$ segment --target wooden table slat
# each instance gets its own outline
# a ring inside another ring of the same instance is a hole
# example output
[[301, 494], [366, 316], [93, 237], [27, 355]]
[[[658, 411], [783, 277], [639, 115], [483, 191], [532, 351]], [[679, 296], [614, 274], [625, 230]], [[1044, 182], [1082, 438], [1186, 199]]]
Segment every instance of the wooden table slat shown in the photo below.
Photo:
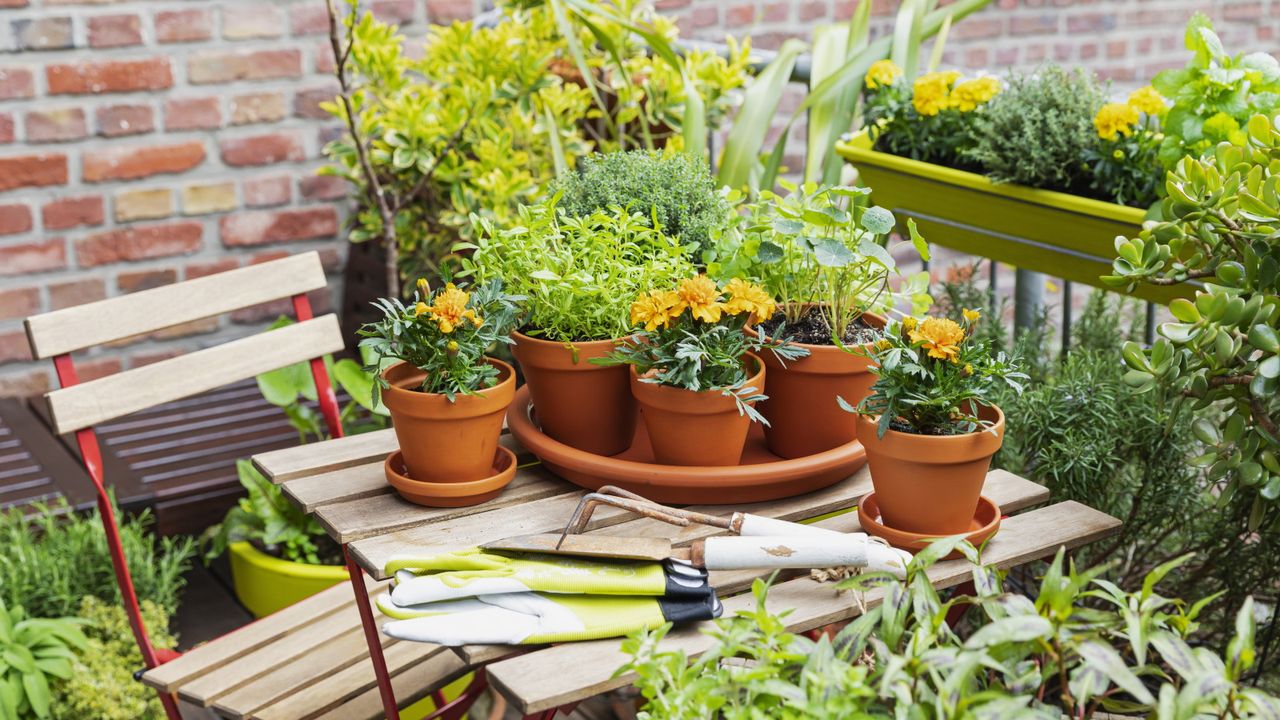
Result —
[[[524, 714], [539, 712], [624, 686], [634, 680], [634, 675], [612, 675], [627, 659], [616, 639], [559, 645], [491, 664], [487, 671], [492, 682]], [[1069, 501], [1007, 518], [986, 549], [984, 561], [1004, 569], [1050, 555], [1060, 546], [1076, 547], [1113, 534], [1121, 526], [1119, 520], [1083, 505]], [[786, 618], [787, 628], [800, 632], [854, 616], [859, 612], [852, 597], [835, 593], [831, 587], [804, 577], [777, 584], [770, 592], [768, 606], [772, 612], [792, 611]], [[692, 658], [709, 648], [713, 640], [702, 632], [706, 623], [676, 629], [664, 640], [663, 649], [682, 650]], [[970, 567], [965, 560], [938, 563], [928, 571], [933, 584], [940, 588], [956, 585], [970, 577]], [[747, 593], [725, 600], [726, 616], [754, 606], [754, 598]], [[882, 599], [880, 591], [866, 593], [863, 601], [872, 607]]]
[[[401, 709], [414, 703], [447, 685], [471, 670], [454, 653], [438, 653], [391, 678], [393, 692]], [[378, 687], [373, 687], [351, 700], [315, 718], [315, 720], [374, 720], [385, 717]]]

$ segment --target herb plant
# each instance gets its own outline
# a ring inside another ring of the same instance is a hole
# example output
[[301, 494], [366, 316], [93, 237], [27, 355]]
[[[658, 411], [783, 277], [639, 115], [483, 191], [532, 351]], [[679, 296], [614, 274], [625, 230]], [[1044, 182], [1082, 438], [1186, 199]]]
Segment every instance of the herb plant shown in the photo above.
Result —
[[1184, 68], [1161, 71], [1154, 77], [1153, 84], [1160, 93], [1173, 101], [1165, 127], [1165, 133], [1158, 155], [1167, 168], [1173, 168], [1184, 155], [1198, 156], [1219, 142], [1244, 143], [1246, 122], [1255, 114], [1270, 114], [1280, 107], [1280, 62], [1267, 52], [1232, 55], [1228, 54], [1208, 18], [1197, 12], [1187, 23], [1184, 42], [1193, 55]]
[[728, 223], [732, 209], [710, 174], [707, 163], [701, 156], [688, 153], [664, 153], [637, 150], [591, 155], [582, 159], [580, 171], [566, 175], [552, 184], [552, 192], [561, 192], [560, 211], [572, 217], [587, 217], [613, 206], [620, 206], [655, 222], [662, 233], [700, 251], [710, 246], [712, 232]]
[[[647, 702], [638, 716], [641, 720], [792, 718], [831, 720], [850, 718], [1015, 718], [1026, 720], [1090, 719], [1116, 713], [1162, 718], [1255, 718], [1280, 714], [1280, 700], [1244, 682], [1256, 664], [1253, 602], [1247, 599], [1236, 615], [1234, 636], [1223, 656], [1196, 645], [1197, 617], [1212, 598], [1189, 603], [1157, 594], [1156, 586], [1186, 559], [1171, 562], [1149, 573], [1139, 592], [1127, 593], [1099, 577], [1102, 567], [1079, 571], [1058, 552], [1032, 598], [1006, 591], [996, 568], [973, 564], [974, 594], [955, 593], [945, 601], [930, 584], [926, 569], [955, 546], [958, 539], [940, 540], [909, 563], [905, 582], [877, 572], [843, 581], [840, 586], [866, 595], [859, 602], [867, 609], [836, 635], [814, 641], [786, 631], [785, 616], [767, 609], [767, 583], [755, 581], [756, 607], [716, 621], [712, 646], [692, 661], [682, 650], [666, 650], [659, 644], [671, 625], [627, 639], [622, 648], [632, 659], [618, 671], [636, 673], [636, 683]], [[946, 623], [950, 611], [966, 606], [975, 620], [972, 632], [961, 634]], [[977, 558], [972, 546], [963, 548], [969, 558]]]
[[807, 351], [783, 341], [767, 339], [745, 329], [748, 324], [758, 324], [770, 318], [776, 310], [775, 302], [761, 287], [739, 279], [731, 280], [722, 287], [705, 275], [683, 279], [675, 289], [651, 289], [635, 299], [631, 307], [631, 320], [638, 329], [633, 340], [608, 357], [591, 361], [603, 365], [630, 364], [643, 382], [666, 385], [696, 392], [716, 390], [734, 398], [741, 413], [756, 421], [768, 424], [763, 416], [747, 403], [768, 399], [759, 388], [748, 386], [748, 380], [760, 369], [744, 366], [745, 354], [767, 349], [785, 361], [807, 356]]
[[[1103, 278], [1107, 283], [1131, 290], [1140, 283], [1171, 285], [1200, 280], [1193, 299], [1175, 299], [1169, 307], [1176, 321], [1160, 325], [1160, 337], [1148, 351], [1135, 343], [1125, 345], [1124, 358], [1131, 370], [1125, 379], [1141, 391], [1156, 390], [1175, 408], [1196, 414], [1195, 433], [1211, 450], [1193, 461], [1208, 467], [1211, 479], [1226, 481], [1220, 495], [1226, 503], [1237, 492], [1255, 493], [1251, 527], [1280, 518], [1275, 505], [1280, 496], [1280, 302], [1275, 294], [1280, 271], [1280, 128], [1264, 115], [1250, 119], [1245, 142], [1221, 144], [1202, 158], [1184, 157], [1168, 175], [1161, 222], [1148, 224], [1136, 238], [1117, 238], [1114, 274]], [[1221, 421], [1201, 415], [1212, 407], [1225, 412]]]
[[87, 649], [87, 641], [80, 629], [81, 620], [73, 618], [44, 619], [28, 617], [21, 605], [10, 608], [0, 599], [0, 720], [15, 720], [32, 716], [43, 719], [51, 717], [52, 698], [51, 683], [71, 678], [76, 652]]
[[693, 272], [693, 266], [679, 243], [654, 226], [645, 213], [614, 206], [574, 218], [558, 212], [555, 196], [544, 203], [519, 209], [513, 227], [500, 228], [481, 218], [477, 243], [456, 245], [457, 251], [471, 250], [471, 257], [463, 261], [465, 272], [483, 282], [500, 277], [510, 291], [525, 298], [523, 325], [526, 334], [557, 342], [604, 340], [626, 337], [630, 332], [629, 310], [632, 299], [650, 287], [669, 287]]
[[237, 471], [240, 483], [247, 493], [227, 513], [222, 522], [206, 531], [207, 544], [206, 561], [210, 561], [224, 553], [228, 545], [235, 542], [249, 542], [260, 551], [289, 561], [317, 565], [337, 565], [342, 563], [341, 552], [314, 518], [284, 497], [281, 488], [268, 480], [246, 459], [237, 460]]
[[[376, 360], [368, 369], [373, 371], [389, 358], [404, 361], [427, 373], [420, 388], [422, 392], [444, 394], [452, 403], [459, 394], [473, 394], [496, 383], [500, 370], [483, 360], [487, 350], [496, 343], [512, 343], [508, 335], [516, 326], [518, 303], [525, 298], [504, 294], [501, 280], [494, 279], [468, 292], [450, 282], [432, 293], [426, 280], [419, 280], [411, 303], [408, 307], [397, 298], [384, 298], [375, 303], [384, 314], [383, 320], [367, 324], [360, 329], [362, 351], [367, 349]], [[380, 375], [373, 389], [375, 400], [386, 381]]]
[[[121, 601], [103, 530], [96, 510], [88, 514], [73, 513], [65, 502], [54, 505], [37, 504], [28, 516], [16, 508], [0, 512], [0, 599], [12, 606], [21, 604], [35, 617], [75, 616], [81, 597], [92, 596], [117, 604]], [[125, 516], [115, 507], [115, 513], [120, 522], [120, 535], [137, 594], [140, 599], [153, 601], [171, 614], [177, 607], [186, 572], [196, 551], [193, 538], [181, 536], [158, 538], [147, 530], [153, 519], [149, 510]]]
[[881, 438], [891, 428], [915, 434], [944, 435], [966, 434], [990, 427], [991, 422], [979, 417], [980, 406], [992, 405], [994, 392], [1002, 386], [1020, 393], [1027, 376], [1003, 351], [993, 352], [988, 343], [974, 337], [975, 325], [980, 318], [980, 311], [965, 309], [960, 323], [947, 318], [927, 317], [920, 321], [910, 316], [890, 326], [871, 352], [879, 366], [870, 369], [877, 379], [868, 395], [856, 409], [841, 401], [846, 410], [878, 417], [878, 434]]

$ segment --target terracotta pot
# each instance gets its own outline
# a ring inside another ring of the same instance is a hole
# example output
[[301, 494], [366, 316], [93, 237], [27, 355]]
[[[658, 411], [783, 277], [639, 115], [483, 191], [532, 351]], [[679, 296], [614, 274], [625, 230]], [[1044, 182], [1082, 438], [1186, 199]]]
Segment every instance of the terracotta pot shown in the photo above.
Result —
[[[836, 398], [840, 397], [855, 407], [867, 395], [876, 379], [869, 371], [876, 363], [867, 357], [850, 353], [835, 346], [794, 343], [810, 353], [807, 357], [784, 363], [767, 349], [760, 353], [769, 375], [769, 398], [758, 407], [769, 423], [764, 429], [769, 450], [783, 458], [799, 458], [828, 450], [851, 442], [857, 435], [855, 415], [841, 408]], [[862, 317], [873, 327], [884, 328], [885, 318], [868, 313]]]
[[866, 450], [872, 481], [883, 524], [897, 530], [939, 536], [970, 532], [992, 456], [1001, 447], [1004, 430], [1004, 415], [997, 406], [983, 406], [978, 415], [995, 423], [991, 429], [957, 436], [937, 436], [913, 434], [890, 430], [881, 438], [877, 437], [877, 417], [857, 415], [857, 435]]
[[630, 446], [636, 423], [636, 405], [630, 389], [627, 365], [603, 367], [590, 363], [591, 359], [604, 357], [614, 350], [619, 340], [565, 343], [542, 340], [516, 332], [512, 351], [521, 368], [532, 395], [537, 419], [545, 434], [569, 446], [597, 455], [611, 456], [622, 452]]
[[427, 374], [403, 361], [385, 370], [382, 376], [391, 386], [383, 390], [382, 399], [391, 414], [393, 426], [410, 476], [416, 480], [432, 482], [468, 482], [491, 476], [504, 416], [515, 390], [514, 371], [510, 365], [491, 357], [484, 360], [499, 369], [498, 383], [476, 395], [458, 395], [453, 403], [443, 394], [416, 391]]
[[[739, 465], [752, 420], [740, 413], [735, 400], [718, 390], [694, 391], [652, 383], [641, 382], [632, 365], [630, 372], [631, 390], [637, 400], [652, 447], [654, 458], [659, 464], [689, 466], [732, 466]], [[746, 382], [748, 386], [764, 392], [765, 370], [763, 362], [754, 354], [747, 355], [759, 371]]]

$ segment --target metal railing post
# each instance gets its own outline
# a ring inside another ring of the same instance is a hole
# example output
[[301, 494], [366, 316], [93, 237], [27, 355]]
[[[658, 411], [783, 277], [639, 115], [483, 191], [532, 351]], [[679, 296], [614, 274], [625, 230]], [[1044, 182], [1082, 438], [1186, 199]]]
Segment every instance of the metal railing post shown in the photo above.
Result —
[[1044, 304], [1044, 274], [1019, 268], [1016, 270], [1015, 285], [1015, 321], [1014, 326], [1015, 338], [1021, 331], [1031, 328], [1038, 320], [1041, 315]]

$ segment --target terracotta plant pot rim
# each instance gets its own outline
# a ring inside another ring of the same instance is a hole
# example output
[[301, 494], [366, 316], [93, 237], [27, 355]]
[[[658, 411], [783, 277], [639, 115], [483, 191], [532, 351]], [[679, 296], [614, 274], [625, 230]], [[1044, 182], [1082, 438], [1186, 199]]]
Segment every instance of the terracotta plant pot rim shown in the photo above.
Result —
[[[859, 502], [857, 508], [858, 517], [863, 531], [871, 535], [882, 538], [895, 547], [918, 552], [928, 546], [931, 541], [948, 536], [944, 534], [917, 533], [893, 528], [883, 523], [874, 491], [863, 497]], [[977, 548], [998, 531], [1002, 518], [1001, 510], [996, 502], [985, 496], [980, 496], [974, 515], [974, 522], [981, 523], [979, 527], [964, 534], [966, 539]], [[957, 551], [949, 554], [943, 559], [957, 559], [963, 555]]]
[[[515, 341], [512, 352], [522, 364], [554, 370], [581, 371], [613, 369], [611, 367], [592, 364], [590, 359], [606, 357], [627, 339], [621, 338], [601, 340], [565, 342], [547, 340], [527, 335], [519, 331], [512, 331], [512, 337]], [[576, 350], [577, 362], [573, 362]]]
[[[759, 353], [769, 368], [782, 368], [810, 374], [845, 374], [863, 372], [876, 365], [875, 361], [868, 357], [853, 354], [834, 345], [793, 342], [792, 345], [810, 351], [808, 356], [795, 360], [782, 361], [766, 349]], [[882, 330], [887, 321], [883, 316], [865, 311], [860, 317], [869, 319], [868, 324]], [[851, 348], [866, 347], [869, 343], [859, 345], [845, 346]], [[804, 303], [803, 305], [811, 307], [817, 303]], [[757, 329], [757, 333], [763, 333]]]
[[425, 413], [436, 415], [447, 413], [459, 419], [485, 415], [500, 411], [507, 406], [515, 387], [515, 371], [510, 365], [498, 359], [486, 356], [483, 360], [499, 369], [499, 380], [495, 385], [480, 390], [477, 395], [459, 394], [452, 403], [444, 394], [405, 389], [400, 385], [420, 383], [425, 373], [403, 361], [384, 370], [381, 377], [390, 385], [382, 390], [383, 403], [392, 411], [416, 416]]
[[[994, 425], [981, 430], [959, 435], [930, 435], [902, 432], [890, 428], [876, 444], [876, 451], [887, 456], [919, 463], [934, 464], [954, 464], [958, 454], [974, 459], [992, 455], [1001, 447], [1005, 423], [1004, 413], [997, 405], [981, 405], [979, 415], [994, 413], [996, 417]], [[880, 416], [858, 415], [858, 425], [869, 426], [872, 433], [876, 431]], [[935, 460], [931, 453], [922, 455], [921, 448], [922, 441], [945, 453], [949, 456], [944, 460]]]
[[[724, 394], [723, 389], [696, 391], [662, 384], [641, 382], [635, 366], [631, 365], [629, 369], [633, 392], [642, 393], [644, 402], [659, 408], [691, 414], [714, 414], [724, 412], [727, 406], [738, 407], [734, 398]], [[745, 354], [756, 363], [757, 371], [746, 382], [746, 387], [754, 387], [757, 391], [761, 391], [765, 372], [765, 364], [759, 356], [753, 353]], [[698, 398], [695, 402], [692, 398]]]
[[436, 482], [416, 480], [407, 476], [402, 452], [397, 450], [389, 454], [384, 461], [384, 473], [389, 483], [398, 490], [403, 490], [412, 494], [436, 496], [442, 498], [465, 498], [484, 494], [503, 487], [511, 482], [516, 472], [518, 464], [514, 453], [506, 447], [499, 446], [493, 461], [492, 474], [486, 477], [474, 480], [457, 482]]

